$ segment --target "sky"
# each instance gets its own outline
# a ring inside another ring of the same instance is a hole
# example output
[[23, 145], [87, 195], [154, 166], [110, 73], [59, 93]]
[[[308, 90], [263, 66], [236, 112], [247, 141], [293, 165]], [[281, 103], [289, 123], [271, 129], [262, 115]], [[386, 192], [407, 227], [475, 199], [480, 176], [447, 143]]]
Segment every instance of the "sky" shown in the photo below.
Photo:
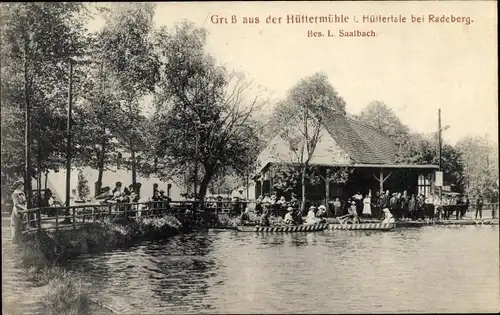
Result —
[[[428, 133], [438, 130], [438, 108], [442, 110], [442, 126], [450, 125], [443, 133], [443, 142], [453, 144], [466, 135], [481, 136], [488, 134], [490, 139], [497, 142], [498, 125], [497, 36], [496, 1], [448, 2], [277, 2], [273, 3], [251, 2], [158, 3], [155, 15], [155, 25], [171, 27], [177, 22], [186, 19], [209, 31], [206, 50], [230, 69], [243, 72], [253, 83], [265, 88], [270, 101], [264, 111], [270, 112], [274, 104], [303, 78], [321, 71], [327, 74], [331, 84], [345, 100], [347, 112], [357, 114], [370, 102], [376, 100], [386, 103], [404, 123], [414, 131]], [[286, 24], [286, 16], [293, 14], [313, 16], [335, 15], [349, 17], [348, 23], [316, 24]], [[403, 16], [407, 18], [406, 23], [361, 23], [363, 15]], [[429, 14], [436, 16], [470, 17], [473, 23], [429, 23]], [[376, 37], [339, 37], [339, 31], [375, 31]], [[282, 17], [282, 24], [267, 24], [267, 16]], [[212, 23], [213, 15], [228, 18], [228, 24]], [[242, 24], [244, 17], [259, 18], [259, 24]], [[88, 25], [91, 30], [99, 29], [103, 21], [95, 20]], [[425, 18], [424, 23], [411, 23], [411, 16]], [[308, 31], [324, 33], [323, 37], [308, 37]], [[230, 23], [233, 15], [237, 17], [237, 24]], [[328, 31], [336, 36], [327, 38]]]

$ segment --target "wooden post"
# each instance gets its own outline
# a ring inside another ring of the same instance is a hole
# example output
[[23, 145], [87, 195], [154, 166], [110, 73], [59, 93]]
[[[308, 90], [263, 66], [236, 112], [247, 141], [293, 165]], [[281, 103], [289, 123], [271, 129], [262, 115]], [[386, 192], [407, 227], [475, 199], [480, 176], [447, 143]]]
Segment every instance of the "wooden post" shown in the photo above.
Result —
[[384, 181], [383, 169], [381, 167], [379, 177], [379, 183], [380, 195], [382, 195], [384, 193], [384, 189], [383, 185]]
[[75, 223], [76, 217], [76, 209], [74, 208], [70, 209], [72, 210], [72, 222], [73, 220], [72, 225], [74, 231], [76, 228], [76, 221]]
[[59, 212], [59, 208], [56, 208], [56, 216], [55, 221], [56, 227], [56, 231], [58, 230], [58, 226]]
[[95, 211], [95, 207], [92, 207], [92, 222], [95, 223], [96, 222]]
[[37, 214], [38, 228], [39, 232], [42, 228], [41, 221], [41, 209], [37, 209]]

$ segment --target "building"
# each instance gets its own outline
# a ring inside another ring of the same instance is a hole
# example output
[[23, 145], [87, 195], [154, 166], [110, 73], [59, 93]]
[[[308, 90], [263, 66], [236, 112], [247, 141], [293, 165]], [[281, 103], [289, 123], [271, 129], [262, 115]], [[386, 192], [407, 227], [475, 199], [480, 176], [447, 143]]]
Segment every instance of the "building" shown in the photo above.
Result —
[[[141, 184], [140, 192], [142, 197], [147, 199], [153, 195], [153, 185], [158, 183], [158, 189], [163, 190], [175, 201], [185, 199], [180, 195], [186, 191], [178, 184], [173, 181], [166, 182], [154, 177], [149, 178], [138, 176], [136, 182]], [[57, 200], [64, 203], [66, 194], [66, 170], [62, 169], [57, 172], [50, 171], [46, 177], [42, 176], [40, 185], [42, 189], [49, 188], [54, 194]], [[104, 172], [102, 182], [102, 187], [109, 187], [113, 189], [116, 182], [121, 182], [123, 187], [130, 186], [132, 179], [132, 172], [126, 169], [113, 167]], [[73, 169], [70, 178], [70, 191], [77, 190], [78, 180], [78, 173], [81, 170], [88, 183], [90, 194], [87, 199], [92, 199], [95, 195], [95, 183], [98, 177], [98, 171], [89, 167], [78, 169]], [[36, 180], [33, 180], [32, 186], [36, 190], [37, 184]]]
[[[418, 193], [431, 194], [433, 190], [434, 175], [438, 165], [405, 165], [396, 163], [397, 145], [386, 135], [374, 128], [361, 123], [351, 118], [331, 112], [320, 113], [324, 119], [324, 128], [310, 163], [320, 174], [325, 174], [343, 169], [351, 172], [346, 183], [332, 183], [326, 184], [324, 179], [307, 185], [307, 199], [312, 200], [325, 200], [327, 195], [330, 200], [337, 197], [345, 199], [358, 192], [364, 195], [370, 191], [373, 193], [386, 190], [401, 192], [407, 190], [409, 194]], [[301, 181], [296, 181], [294, 187], [287, 191], [283, 190], [277, 182], [281, 181], [283, 166], [295, 168], [299, 165], [295, 154], [286, 142], [276, 135], [261, 153], [259, 159], [262, 166], [259, 172], [253, 177], [255, 184], [255, 196], [277, 193], [289, 198], [292, 191], [300, 198], [301, 194]]]

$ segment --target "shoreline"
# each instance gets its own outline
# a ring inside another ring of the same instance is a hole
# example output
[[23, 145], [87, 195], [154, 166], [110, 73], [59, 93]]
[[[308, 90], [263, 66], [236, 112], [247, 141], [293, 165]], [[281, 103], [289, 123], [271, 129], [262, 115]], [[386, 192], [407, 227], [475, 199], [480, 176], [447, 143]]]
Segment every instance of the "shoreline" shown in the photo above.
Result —
[[[8, 240], [4, 235], [4, 246], [13, 246], [9, 248], [19, 253], [20, 268], [23, 277], [27, 277], [27, 281], [40, 289], [41, 294], [34, 299], [34, 304], [43, 313], [47, 315], [69, 313], [77, 315], [98, 314], [114, 314], [118, 312], [111, 307], [101, 303], [91, 296], [89, 289], [84, 286], [82, 278], [66, 269], [68, 262], [84, 254], [105, 252], [111, 250], [128, 247], [138, 242], [163, 238], [167, 239], [192, 230], [173, 216], [167, 215], [159, 218], [145, 219], [134, 221], [120, 221], [96, 223], [91, 223], [82, 226], [75, 230], [42, 231], [25, 232], [18, 244], [5, 244]], [[10, 229], [3, 221], [2, 228], [7, 230]], [[14, 273], [19, 272], [13, 269]]]

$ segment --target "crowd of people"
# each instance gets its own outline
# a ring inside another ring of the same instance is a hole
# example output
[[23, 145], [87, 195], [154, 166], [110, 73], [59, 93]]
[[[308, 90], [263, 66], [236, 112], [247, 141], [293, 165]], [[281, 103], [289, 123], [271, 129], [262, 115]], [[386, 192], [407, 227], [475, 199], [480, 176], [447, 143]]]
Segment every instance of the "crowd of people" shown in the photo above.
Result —
[[[449, 197], [425, 196], [421, 194], [409, 194], [406, 190], [402, 192], [391, 192], [387, 190], [381, 193], [377, 191], [374, 195], [369, 191], [364, 195], [358, 192], [345, 200], [339, 198], [318, 207], [312, 206], [308, 209], [306, 222], [311, 222], [329, 217], [333, 218], [337, 217], [342, 218], [348, 217], [357, 222], [364, 218], [385, 219], [389, 216], [396, 220], [420, 220], [440, 218], [449, 219], [454, 211], [457, 219], [462, 219], [469, 207], [470, 201], [466, 195], [460, 197], [456, 196]], [[259, 196], [256, 201], [255, 213], [262, 218], [261, 223], [265, 224], [268, 217], [273, 216], [284, 217], [285, 222], [298, 224], [305, 213], [301, 213], [299, 209], [300, 202], [294, 193], [288, 201], [284, 196], [279, 197], [275, 194]], [[476, 219], [482, 217], [483, 198], [479, 195], [476, 201]]]

